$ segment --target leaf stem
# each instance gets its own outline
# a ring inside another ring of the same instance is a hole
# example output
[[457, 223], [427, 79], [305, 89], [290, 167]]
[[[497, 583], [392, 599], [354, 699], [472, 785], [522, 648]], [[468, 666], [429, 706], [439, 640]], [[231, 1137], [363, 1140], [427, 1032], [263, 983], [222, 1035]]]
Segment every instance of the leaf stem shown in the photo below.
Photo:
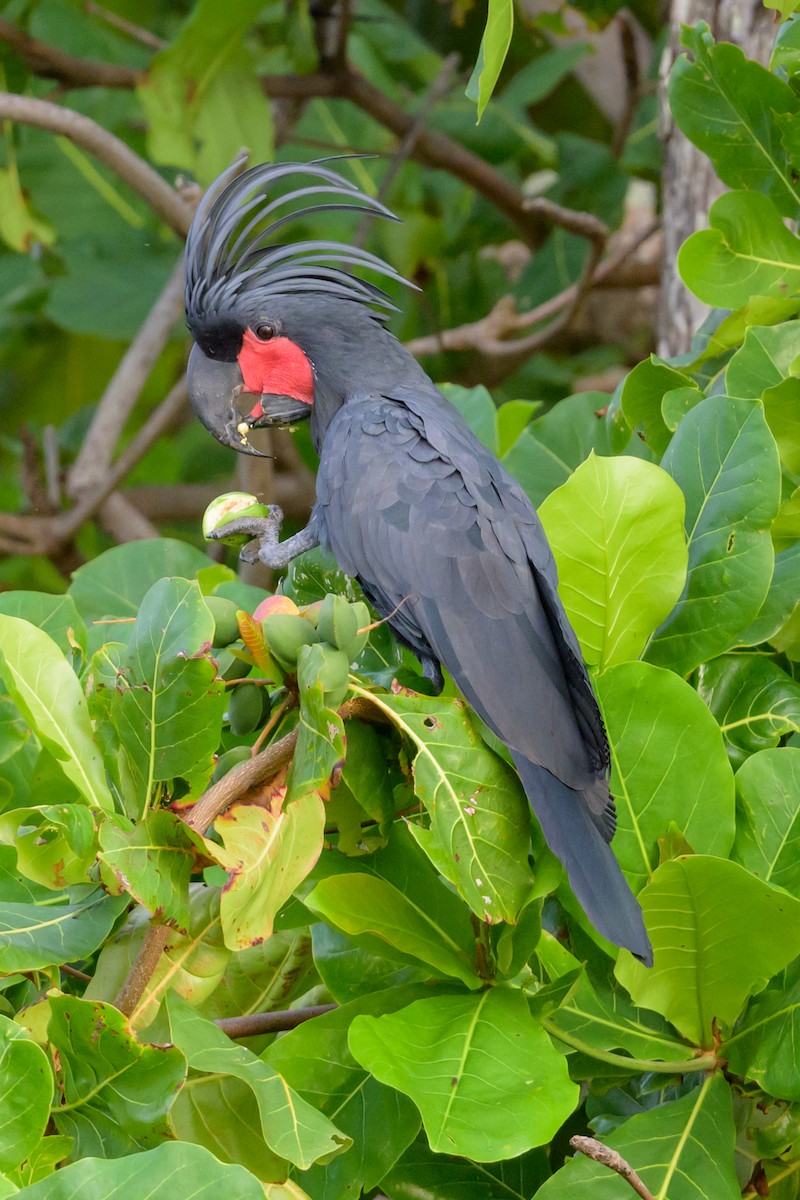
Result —
[[563, 1029], [552, 1019], [545, 1017], [539, 1017], [540, 1024], [554, 1037], [573, 1049], [604, 1063], [629, 1069], [631, 1073], [648, 1072], [673, 1075], [682, 1075], [698, 1071], [711, 1071], [719, 1066], [719, 1060], [713, 1052], [706, 1052], [689, 1059], [670, 1062], [657, 1060], [647, 1060], [602, 1050]]

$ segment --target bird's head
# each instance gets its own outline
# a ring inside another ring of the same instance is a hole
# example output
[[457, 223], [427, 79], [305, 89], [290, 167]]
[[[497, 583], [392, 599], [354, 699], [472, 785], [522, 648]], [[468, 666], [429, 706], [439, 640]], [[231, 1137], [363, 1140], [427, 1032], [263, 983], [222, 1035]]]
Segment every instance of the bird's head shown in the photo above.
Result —
[[332, 241], [275, 242], [275, 233], [287, 224], [312, 213], [343, 209], [394, 220], [388, 209], [359, 190], [321, 161], [307, 164], [264, 164], [239, 174], [237, 166], [224, 173], [208, 191], [196, 213], [186, 246], [186, 318], [195, 343], [189, 359], [188, 384], [191, 403], [202, 422], [220, 442], [244, 453], [258, 453], [247, 441], [248, 430], [268, 425], [290, 425], [311, 416], [316, 442], [349, 391], [358, 390], [358, 380], [383, 375], [388, 340], [401, 349], [381, 327], [393, 306], [381, 288], [350, 273], [349, 268], [367, 269], [399, 282], [405, 282], [388, 264], [359, 248]]

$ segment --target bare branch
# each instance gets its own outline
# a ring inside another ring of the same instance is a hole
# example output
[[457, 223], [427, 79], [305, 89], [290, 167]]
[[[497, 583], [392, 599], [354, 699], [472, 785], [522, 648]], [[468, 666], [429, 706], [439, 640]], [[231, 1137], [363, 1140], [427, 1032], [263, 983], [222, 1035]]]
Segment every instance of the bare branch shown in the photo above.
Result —
[[0, 91], [0, 120], [11, 120], [35, 126], [66, 137], [93, 155], [112, 170], [147, 202], [160, 218], [183, 238], [188, 231], [192, 217], [192, 210], [166, 181], [146, 162], [118, 138], [91, 119], [72, 110], [42, 99]]
[[570, 1139], [570, 1145], [576, 1150], [620, 1175], [624, 1179], [628, 1182], [636, 1194], [643, 1200], [655, 1200], [653, 1195], [630, 1165], [615, 1151], [606, 1146], [601, 1142], [589, 1137], [576, 1135]]
[[34, 38], [4, 18], [0, 18], [0, 40], [11, 46], [35, 74], [56, 80], [67, 87], [98, 86], [127, 89], [134, 88], [142, 77], [141, 73], [129, 67], [77, 58]]
[[176, 265], [167, 282], [134, 339], [128, 347], [103, 394], [80, 452], [70, 472], [67, 487], [69, 495], [75, 497], [97, 486], [104, 478], [116, 443], [154, 365], [164, 348], [182, 309], [183, 293], [183, 264], [181, 259]]
[[99, 512], [100, 523], [118, 544], [134, 541], [159, 538], [159, 531], [146, 518], [119, 493], [113, 493], [101, 504]]
[[83, 8], [86, 13], [97, 17], [132, 40], [157, 51], [167, 45], [166, 41], [150, 31], [127, 20], [118, 14], [109, 10], [92, 0], [84, 0]]
[[232, 1039], [236, 1039], [271, 1033], [284, 1032], [295, 1028], [306, 1021], [337, 1009], [338, 1005], [332, 1003], [280, 1011], [249, 1014], [235, 1017], [217, 1019], [215, 1023]]

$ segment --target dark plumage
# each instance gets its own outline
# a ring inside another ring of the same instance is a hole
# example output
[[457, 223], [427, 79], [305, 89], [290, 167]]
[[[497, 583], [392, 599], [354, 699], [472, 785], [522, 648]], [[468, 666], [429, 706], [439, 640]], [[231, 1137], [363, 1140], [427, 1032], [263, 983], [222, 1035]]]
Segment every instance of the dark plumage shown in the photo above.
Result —
[[[652, 957], [640, 910], [608, 845], [615, 828], [614, 806], [608, 788], [609, 749], [602, 719], [572, 630], [558, 596], [555, 565], [539, 519], [528, 498], [383, 324], [390, 304], [379, 289], [346, 273], [354, 265], [397, 279], [391, 268], [369, 254], [329, 242], [302, 242], [280, 249], [266, 244], [294, 202], [329, 196], [306, 211], [354, 207], [385, 218], [391, 215], [323, 165], [259, 167], [218, 188], [197, 213], [187, 247], [187, 319], [197, 342], [189, 388], [205, 423], [222, 440], [232, 445], [230, 398], [257, 377], [261, 396], [250, 415], [252, 424], [310, 416], [313, 439], [320, 455], [316, 502], [306, 532], [277, 545], [274, 527], [247, 530], [261, 536], [259, 558], [277, 564], [319, 542], [328, 547], [346, 572], [358, 578], [368, 598], [425, 665], [426, 674], [435, 679], [443, 663], [478, 714], [509, 748], [549, 845], [564, 864], [576, 896], [599, 932], [649, 963]], [[314, 184], [267, 203], [264, 190], [277, 181], [310, 174]], [[313, 403], [294, 379], [310, 367], [313, 377]], [[280, 386], [273, 386], [270, 370], [280, 347]]]

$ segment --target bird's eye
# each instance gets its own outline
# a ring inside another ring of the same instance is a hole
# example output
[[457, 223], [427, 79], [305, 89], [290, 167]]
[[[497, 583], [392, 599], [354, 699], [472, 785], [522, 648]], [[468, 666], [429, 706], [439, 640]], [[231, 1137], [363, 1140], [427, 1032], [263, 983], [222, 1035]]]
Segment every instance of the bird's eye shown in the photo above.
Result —
[[269, 341], [274, 335], [275, 331], [273, 326], [269, 323], [261, 323], [255, 327], [255, 333], [257, 338], [262, 341]]
[[216, 357], [216, 350], [212, 347], [206, 347], [206, 353], [208, 357]]

